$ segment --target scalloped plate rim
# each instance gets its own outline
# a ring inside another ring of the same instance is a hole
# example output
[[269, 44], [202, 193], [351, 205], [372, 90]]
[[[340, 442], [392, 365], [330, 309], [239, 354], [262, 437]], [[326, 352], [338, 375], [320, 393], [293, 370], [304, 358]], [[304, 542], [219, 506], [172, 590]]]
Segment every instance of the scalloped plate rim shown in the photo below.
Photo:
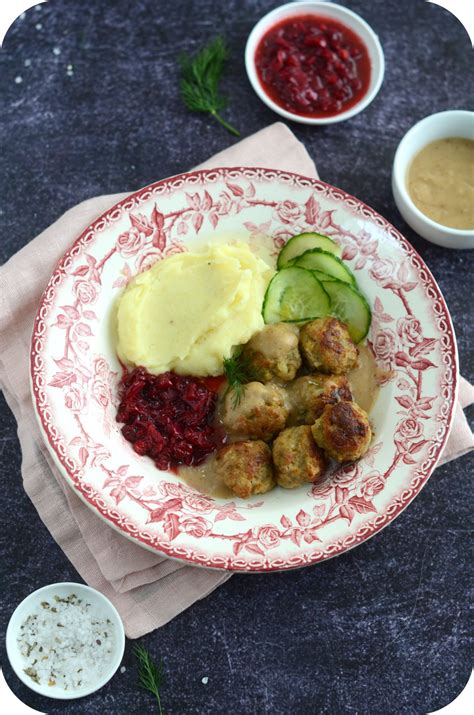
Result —
[[125, 203], [133, 199], [138, 199], [146, 192], [172, 181], [198, 175], [204, 178], [209, 174], [222, 172], [222, 177], [231, 172], [243, 172], [250, 171], [274, 174], [276, 177], [289, 176], [309, 182], [310, 186], [319, 186], [336, 191], [344, 203], [349, 199], [353, 201], [360, 207], [367, 209], [372, 220], [375, 216], [382, 219], [383, 226], [392, 228], [391, 239], [408, 249], [407, 253], [415, 256], [427, 274], [430, 283], [437, 291], [447, 323], [447, 334], [451, 336], [450, 345], [453, 362], [453, 378], [452, 393], [446, 431], [428, 472], [416, 489], [414, 495], [397, 509], [396, 513], [383, 524], [372, 529], [370, 533], [337, 551], [331, 554], [325, 554], [320, 558], [301, 563], [274, 567], [266, 562], [257, 566], [251, 563], [251, 557], [247, 556], [247, 564], [241, 565], [230, 563], [224, 566], [216, 566], [191, 557], [169, 553], [161, 544], [152, 545], [126, 531], [102, 514], [74, 484], [74, 480], [59, 459], [58, 455], [46, 431], [37, 403], [33, 381], [35, 349], [31, 345], [29, 378], [34, 412], [39, 425], [42, 437], [61, 475], [73, 490], [75, 494], [105, 522], [117, 532], [125, 536], [132, 542], [154, 553], [163, 554], [169, 558], [195, 566], [221, 571], [248, 572], [262, 573], [295, 569], [325, 561], [352, 549], [381, 531], [408, 506], [423, 488], [436, 467], [441, 457], [452, 427], [459, 383], [459, 366], [457, 345], [453, 323], [443, 295], [429, 268], [416, 250], [400, 232], [377, 212], [362, 201], [345, 191], [323, 181], [294, 172], [262, 167], [220, 166], [210, 169], [200, 169], [187, 172], [182, 172], [149, 184], [125, 196], [103, 212], [81, 232], [59, 259], [40, 299], [32, 330], [32, 340], [35, 333], [41, 307], [53, 279], [75, 246], [91, 231], [112, 212], [123, 208]]

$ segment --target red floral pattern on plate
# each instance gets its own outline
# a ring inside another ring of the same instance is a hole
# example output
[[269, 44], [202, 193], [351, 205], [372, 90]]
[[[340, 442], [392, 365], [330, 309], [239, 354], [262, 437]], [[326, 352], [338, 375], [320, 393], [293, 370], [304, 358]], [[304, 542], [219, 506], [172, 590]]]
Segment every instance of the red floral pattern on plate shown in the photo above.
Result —
[[[32, 339], [31, 376], [33, 399], [44, 437], [64, 477], [87, 504], [116, 529], [143, 546], [198, 565], [239, 570], [270, 570], [292, 568], [327, 559], [357, 545], [384, 527], [415, 497], [435, 467], [448, 435], [456, 393], [457, 353], [450, 317], [439, 290], [427, 267], [409, 244], [385, 219], [356, 199], [325, 183], [297, 175], [267, 169], [229, 169], [191, 172], [148, 186], [111, 208], [77, 239], [54, 272], [39, 306]], [[376, 437], [368, 453], [356, 464], [336, 467], [322, 483], [305, 490], [275, 490], [257, 499], [224, 501], [200, 495], [172, 474], [160, 472], [149, 461], [138, 457], [122, 438], [114, 420], [119, 370], [111, 327], [115, 300], [132, 276], [162, 259], [222, 235], [248, 241], [252, 249], [270, 240], [270, 254], [275, 255], [290, 235], [311, 230], [323, 232], [337, 241], [374, 310], [368, 344], [386, 377], [372, 415]]]

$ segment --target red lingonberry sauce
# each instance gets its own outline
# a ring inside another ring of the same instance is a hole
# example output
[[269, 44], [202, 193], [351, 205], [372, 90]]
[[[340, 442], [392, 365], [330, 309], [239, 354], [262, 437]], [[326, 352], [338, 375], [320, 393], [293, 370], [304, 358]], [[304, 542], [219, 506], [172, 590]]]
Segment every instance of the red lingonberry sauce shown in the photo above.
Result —
[[257, 71], [262, 87], [271, 99], [281, 107], [300, 116], [317, 117], [334, 116], [351, 108], [363, 97], [369, 87], [371, 71], [367, 48], [359, 37], [351, 30], [339, 22], [326, 17], [304, 15], [286, 19], [272, 27], [263, 37], [256, 49], [255, 60]]
[[150, 456], [158, 468], [164, 470], [173, 469], [181, 464], [196, 465], [202, 462], [208, 454], [217, 449], [222, 443], [222, 436], [213, 424], [217, 398], [217, 391], [224, 379], [210, 378], [206, 380], [178, 375], [172, 372], [168, 372], [158, 375], [152, 375], [139, 366], [129, 373], [124, 373], [120, 385], [120, 394], [121, 400], [117, 413], [116, 421], [125, 423], [121, 430], [124, 438], [132, 444], [136, 454]]

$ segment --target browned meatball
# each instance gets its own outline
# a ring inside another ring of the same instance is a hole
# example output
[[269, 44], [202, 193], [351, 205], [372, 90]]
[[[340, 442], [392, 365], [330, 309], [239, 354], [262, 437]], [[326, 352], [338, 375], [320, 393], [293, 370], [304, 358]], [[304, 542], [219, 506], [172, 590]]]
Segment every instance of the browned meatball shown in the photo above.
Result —
[[255, 440], [230, 443], [218, 451], [216, 458], [216, 472], [223, 480], [226, 485], [238, 496], [242, 498], [247, 498], [253, 494], [262, 494], [272, 489], [275, 485], [273, 473], [271, 451], [267, 444], [262, 441]]
[[276, 378], [284, 382], [293, 380], [297, 371], [301, 365], [301, 358], [298, 347], [298, 330], [297, 326], [285, 323], [277, 323], [267, 326], [261, 331], [253, 336], [243, 349], [243, 358], [248, 361], [252, 373], [259, 381], [266, 382]]
[[258, 382], [251, 382], [244, 386], [240, 401], [236, 402], [234, 390], [229, 391], [225, 398], [222, 415], [222, 421], [225, 428], [230, 434], [252, 439], [261, 439], [267, 441], [284, 428], [288, 414], [288, 409], [286, 397], [284, 390], [276, 385], [270, 384], [265, 385]]
[[315, 441], [330, 457], [340, 462], [348, 462], [358, 460], [367, 450], [372, 438], [372, 432], [367, 413], [354, 402], [339, 402], [333, 405], [327, 405], [320, 418], [316, 421], [311, 429]]
[[285, 488], [294, 488], [306, 483], [317, 482], [322, 476], [326, 466], [326, 462], [323, 453], [315, 443], [309, 426], [304, 425], [284, 429], [273, 443], [273, 458], [275, 469], [275, 475], [277, 484]]
[[290, 412], [287, 424], [291, 425], [304, 424], [311, 425], [322, 413], [326, 404], [333, 404], [341, 400], [352, 401], [352, 395], [348, 380], [345, 376], [324, 375], [318, 372], [296, 379], [288, 388], [290, 403]]
[[313, 369], [330, 374], [344, 374], [350, 371], [356, 364], [358, 356], [358, 350], [351, 338], [346, 325], [334, 318], [328, 317], [318, 319], [305, 324], [301, 330], [300, 337], [300, 345], [302, 352], [308, 363]]

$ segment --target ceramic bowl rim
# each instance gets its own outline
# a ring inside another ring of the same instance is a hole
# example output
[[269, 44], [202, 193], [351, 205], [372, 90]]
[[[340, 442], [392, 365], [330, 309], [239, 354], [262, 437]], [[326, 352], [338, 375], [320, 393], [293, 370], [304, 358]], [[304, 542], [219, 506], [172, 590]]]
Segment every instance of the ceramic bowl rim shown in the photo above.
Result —
[[[398, 145], [394, 156], [392, 177], [398, 191], [401, 199], [409, 208], [414, 214], [419, 221], [424, 223], [427, 228], [441, 230], [454, 237], [474, 237], [474, 229], [459, 229], [442, 224], [431, 219], [418, 208], [413, 201], [406, 187], [406, 175], [402, 175], [402, 168], [400, 165], [402, 161], [402, 153], [408, 142], [413, 136], [417, 132], [425, 125], [439, 123], [440, 126], [446, 125], [451, 117], [459, 117], [464, 116], [471, 119], [474, 124], [474, 112], [467, 110], [446, 110], [426, 116], [413, 125], [403, 136]], [[421, 141], [417, 147], [411, 153], [410, 157], [406, 162], [407, 167], [419, 151], [429, 144], [431, 140], [425, 142]]]
[[[245, 65], [249, 81], [257, 95], [268, 107], [285, 118], [296, 122], [315, 126], [333, 124], [349, 119], [363, 111], [375, 98], [379, 91], [383, 82], [385, 71], [385, 62], [383, 50], [378, 36], [369, 24], [359, 15], [353, 11], [339, 4], [330, 2], [308, 2], [304, 0], [299, 2], [290, 2], [278, 7], [261, 17], [250, 33], [245, 48]], [[321, 12], [330, 16], [331, 8], [336, 8], [335, 18], [339, 19], [339, 13], [343, 16], [349, 28], [357, 33], [358, 29], [363, 28], [370, 37], [371, 45], [364, 41], [373, 67], [375, 60], [379, 69], [372, 88], [367, 91], [353, 107], [336, 115], [327, 117], [312, 117], [296, 114], [281, 107], [269, 97], [260, 84], [256, 70], [255, 61], [255, 50], [259, 41], [267, 29], [281, 17], [290, 8], [295, 10], [295, 15], [299, 14], [298, 10], [306, 9], [308, 14], [317, 14]]]
[[[78, 699], [89, 695], [100, 689], [111, 679], [118, 669], [123, 657], [125, 646], [125, 633], [122, 620], [116, 608], [106, 596], [99, 591], [82, 583], [65, 581], [48, 584], [32, 592], [19, 602], [10, 617], [6, 632], [6, 649], [9, 662], [14, 672], [24, 685], [42, 696], [60, 700], [67, 700]], [[47, 593], [52, 594], [56, 590], [64, 588], [79, 591], [83, 594], [93, 594], [94, 600], [101, 602], [113, 618], [113, 623], [117, 628], [116, 641], [109, 668], [104, 675], [93, 682], [90, 686], [79, 690], [67, 691], [61, 689], [55, 690], [46, 686], [37, 684], [26, 675], [19, 664], [20, 654], [15, 650], [16, 638], [18, 632], [17, 621], [21, 618], [21, 614], [30, 604], [33, 609], [38, 600], [39, 596]]]

